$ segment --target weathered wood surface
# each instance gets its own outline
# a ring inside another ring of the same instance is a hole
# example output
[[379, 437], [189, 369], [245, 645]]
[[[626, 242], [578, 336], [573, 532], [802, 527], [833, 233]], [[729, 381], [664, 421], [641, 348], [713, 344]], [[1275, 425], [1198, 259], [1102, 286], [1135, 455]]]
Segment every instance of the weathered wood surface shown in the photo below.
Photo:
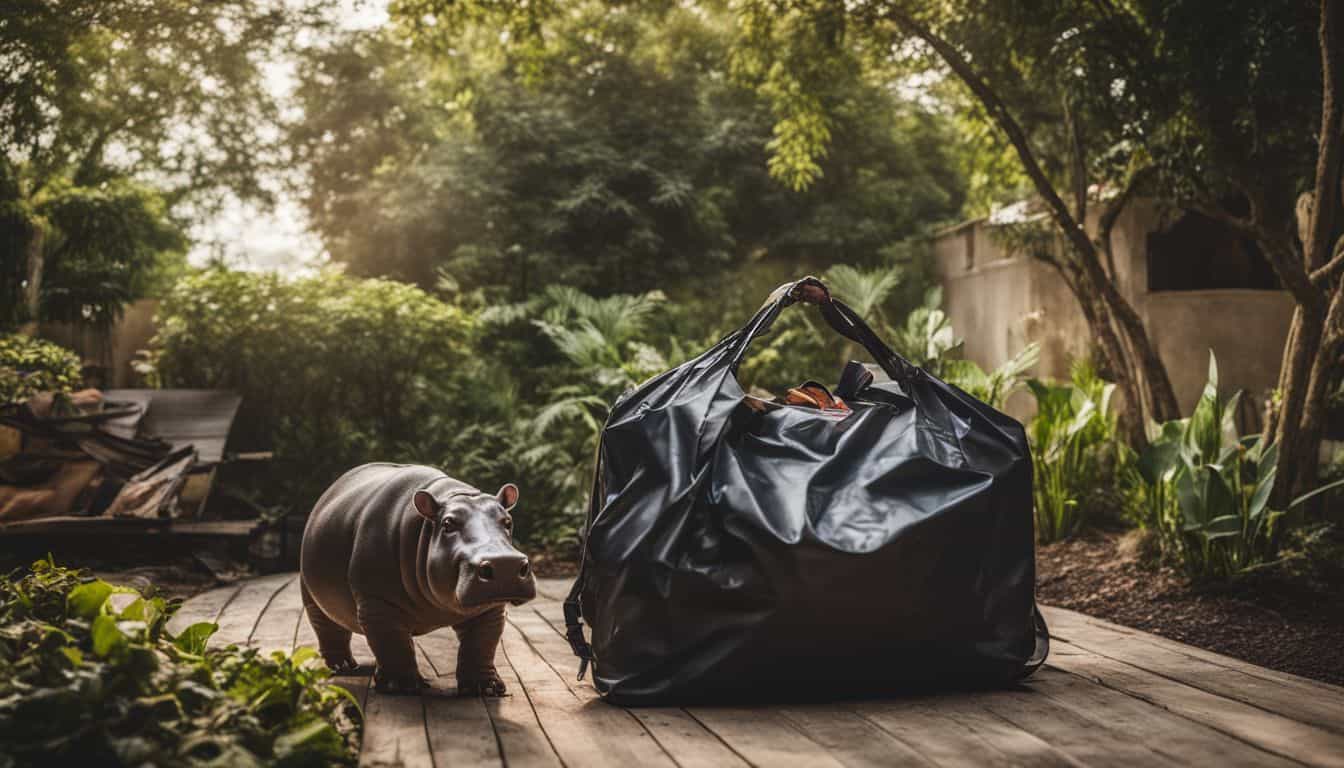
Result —
[[[602, 703], [588, 681], [575, 681], [576, 664], [564, 639], [560, 603], [569, 587], [563, 580], [543, 580], [536, 602], [512, 610], [496, 661], [510, 694], [495, 700], [455, 696], [456, 635], [448, 628], [417, 639], [421, 670], [433, 686], [420, 697], [380, 696], [370, 685], [373, 657], [362, 637], [354, 637], [353, 651], [361, 669], [336, 681], [356, 694], [366, 712], [362, 765], [451, 766], [681, 766], [1169, 766], [1192, 765], [1247, 766], [1344, 766], [1344, 689], [1278, 672], [1065, 610], [1045, 608], [1055, 641], [1048, 665], [1016, 689], [805, 705], [625, 709]], [[295, 574], [279, 574], [204, 593], [187, 602], [173, 623], [178, 629], [196, 621], [216, 621], [221, 628], [212, 642], [253, 646], [270, 653], [316, 643], [304, 615]]]

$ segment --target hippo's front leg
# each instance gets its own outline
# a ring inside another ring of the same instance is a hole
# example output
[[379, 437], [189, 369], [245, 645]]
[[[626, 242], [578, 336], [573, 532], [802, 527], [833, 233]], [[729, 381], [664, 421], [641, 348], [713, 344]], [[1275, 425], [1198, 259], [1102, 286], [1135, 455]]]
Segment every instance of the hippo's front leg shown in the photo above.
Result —
[[496, 651], [504, 628], [506, 607], [500, 605], [453, 627], [459, 638], [459, 647], [456, 672], [458, 691], [463, 695], [502, 696], [505, 692], [505, 685], [498, 675], [494, 662]]
[[374, 678], [376, 689], [384, 693], [415, 693], [428, 686], [428, 682], [420, 674], [417, 665], [414, 646], [408, 623], [400, 609], [377, 599], [357, 598], [357, 619], [377, 662]]

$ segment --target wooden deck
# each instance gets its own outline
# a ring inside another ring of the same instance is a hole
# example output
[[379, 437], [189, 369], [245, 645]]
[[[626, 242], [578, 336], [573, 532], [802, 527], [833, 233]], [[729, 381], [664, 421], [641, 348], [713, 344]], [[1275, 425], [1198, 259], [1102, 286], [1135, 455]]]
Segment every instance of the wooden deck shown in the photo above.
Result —
[[[647, 766], [882, 766], [1091, 765], [1344, 766], [1344, 689], [1285, 674], [1063, 610], [1045, 608], [1055, 640], [1048, 664], [1018, 689], [983, 693], [857, 701], [811, 706], [658, 708], [627, 710], [602, 703], [587, 681], [575, 682], [576, 662], [563, 638], [560, 602], [569, 584], [552, 579], [540, 583], [538, 601], [511, 611], [497, 662], [512, 694], [498, 700], [453, 697], [456, 636], [448, 629], [418, 639], [422, 672], [435, 679], [433, 690], [420, 697], [382, 696], [371, 689], [367, 675], [339, 678], [363, 702], [366, 721], [361, 764], [421, 766], [485, 765], [643, 768]], [[197, 596], [173, 620], [178, 627], [200, 620], [216, 620], [221, 626], [212, 643], [250, 644], [269, 650], [316, 644], [302, 610], [297, 579], [293, 573], [262, 577]], [[355, 636], [355, 657], [363, 664], [374, 660], [362, 638]]]

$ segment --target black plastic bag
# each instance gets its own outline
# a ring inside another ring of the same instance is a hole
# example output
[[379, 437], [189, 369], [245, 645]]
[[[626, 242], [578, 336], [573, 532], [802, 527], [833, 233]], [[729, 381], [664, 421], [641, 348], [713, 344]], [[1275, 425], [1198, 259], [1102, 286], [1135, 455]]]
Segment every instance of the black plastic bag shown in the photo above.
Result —
[[[888, 348], [867, 325], [812, 277], [777, 289], [747, 325], [699, 356], [641, 385], [617, 401], [602, 433], [579, 578], [565, 606], [568, 637], [583, 669], [592, 661], [595, 688], [610, 702], [630, 704], [889, 693], [921, 686], [1002, 686], [1030, 673], [1045, 660], [1049, 639], [1035, 606], [1031, 459], [1022, 424], [914, 366]], [[748, 397], [734, 375], [751, 341], [766, 332], [782, 310], [799, 300], [817, 304], [830, 327], [866, 348], [893, 380], [872, 385], [866, 376], [847, 397], [850, 412], [766, 404]], [[591, 647], [584, 640], [580, 616], [592, 625]]]

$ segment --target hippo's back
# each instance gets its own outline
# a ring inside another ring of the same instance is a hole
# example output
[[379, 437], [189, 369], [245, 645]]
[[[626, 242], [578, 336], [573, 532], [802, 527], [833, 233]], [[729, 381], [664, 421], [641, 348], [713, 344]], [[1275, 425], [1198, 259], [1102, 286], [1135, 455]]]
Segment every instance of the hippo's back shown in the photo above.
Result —
[[306, 523], [300, 554], [300, 569], [304, 585], [325, 614], [347, 629], [358, 632], [354, 594], [372, 595], [414, 612], [422, 602], [413, 570], [425, 521], [415, 511], [412, 501], [415, 491], [437, 481], [454, 482], [441, 471], [430, 467], [373, 462], [354, 468], [337, 479], [316, 503]]

